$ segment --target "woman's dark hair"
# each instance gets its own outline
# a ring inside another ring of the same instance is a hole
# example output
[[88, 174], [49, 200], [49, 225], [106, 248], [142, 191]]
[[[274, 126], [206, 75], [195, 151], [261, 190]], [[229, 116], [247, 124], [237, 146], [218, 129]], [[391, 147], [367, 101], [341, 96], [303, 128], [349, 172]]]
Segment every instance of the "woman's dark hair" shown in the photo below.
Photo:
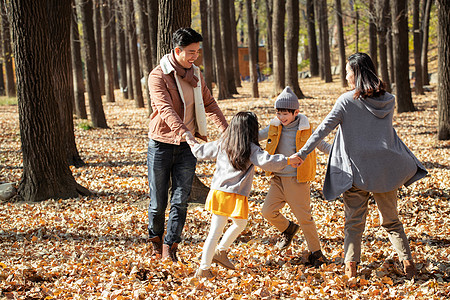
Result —
[[377, 75], [375, 67], [369, 55], [362, 53], [356, 53], [351, 55], [348, 59], [348, 63], [354, 74], [355, 86], [355, 93], [353, 98], [356, 99], [360, 97], [364, 98], [371, 97], [377, 97], [384, 94], [385, 90], [384, 84]]
[[258, 137], [259, 123], [256, 115], [252, 112], [238, 112], [232, 119], [228, 127], [224, 133], [221, 144], [223, 149], [227, 155], [230, 162], [235, 169], [242, 171], [246, 170], [248, 168], [251, 152], [251, 144], [253, 143], [259, 146]]
[[182, 48], [191, 44], [203, 41], [202, 35], [193, 29], [188, 27], [186, 28], [181, 28], [177, 30], [173, 33], [172, 39], [173, 47], [180, 47]]

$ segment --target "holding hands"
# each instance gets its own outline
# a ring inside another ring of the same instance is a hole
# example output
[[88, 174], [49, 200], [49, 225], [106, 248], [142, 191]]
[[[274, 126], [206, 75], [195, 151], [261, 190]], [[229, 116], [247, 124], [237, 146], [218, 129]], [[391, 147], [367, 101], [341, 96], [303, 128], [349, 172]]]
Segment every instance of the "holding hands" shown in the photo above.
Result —
[[289, 163], [292, 167], [296, 168], [300, 166], [303, 162], [303, 160], [295, 153], [289, 157]]
[[182, 136], [186, 139], [186, 141], [191, 147], [195, 145], [196, 144], [198, 144], [198, 142], [190, 131], [185, 132]]

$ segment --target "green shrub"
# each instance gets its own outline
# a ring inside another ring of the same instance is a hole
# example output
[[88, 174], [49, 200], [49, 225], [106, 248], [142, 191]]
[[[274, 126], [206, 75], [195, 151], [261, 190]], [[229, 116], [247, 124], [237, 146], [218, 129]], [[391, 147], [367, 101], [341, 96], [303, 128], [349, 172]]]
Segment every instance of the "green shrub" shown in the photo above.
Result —
[[87, 120], [84, 120], [77, 124], [78, 127], [84, 130], [89, 130], [94, 128], [91, 123]]
[[0, 96], [0, 106], [6, 106], [13, 105], [17, 105], [17, 97], [14, 97]]

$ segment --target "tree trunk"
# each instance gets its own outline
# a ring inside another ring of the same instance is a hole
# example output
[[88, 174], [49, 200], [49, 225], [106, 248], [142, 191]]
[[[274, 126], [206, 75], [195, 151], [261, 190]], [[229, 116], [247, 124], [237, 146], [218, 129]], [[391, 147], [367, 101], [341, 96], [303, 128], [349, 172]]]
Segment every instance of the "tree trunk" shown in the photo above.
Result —
[[[51, 37], [53, 31], [62, 30], [66, 33], [67, 42], [60, 41], [67, 44], [69, 50], [70, 19], [71, 1], [61, 2], [66, 7], [67, 17], [48, 11], [49, 1], [45, 0], [35, 1], [11, 0], [11, 19], [15, 38], [15, 58], [17, 74], [19, 117], [21, 140], [21, 146], [23, 157], [23, 173], [19, 184], [18, 193], [25, 201], [39, 201], [51, 198], [66, 198], [77, 197], [79, 192], [86, 195], [90, 192], [77, 184], [69, 168], [66, 158], [65, 146], [63, 142], [57, 96], [54, 90], [65, 84], [56, 81], [64, 77], [54, 75], [68, 71], [60, 68], [54, 70], [54, 60], [56, 56], [51, 40], [56, 41], [61, 35]], [[53, 11], [58, 2], [53, 2], [51, 6]], [[64, 28], [56, 26], [62, 23], [64, 18]], [[68, 62], [70, 53], [66, 53], [67, 60]]]
[[412, 101], [409, 77], [408, 31], [407, 14], [407, 0], [392, 1], [392, 16], [393, 24], [392, 22], [393, 34], [393, 46], [395, 66], [396, 71], [395, 75], [397, 106], [397, 113], [412, 111], [416, 111]]
[[103, 60], [102, 49], [102, 26], [100, 10], [101, 6], [101, 0], [93, 0], [93, 22], [95, 37], [96, 48], [97, 62], [98, 75], [99, 79], [99, 84], [101, 95], [105, 95], [105, 73]]
[[163, 0], [159, 0], [158, 23], [158, 29], [157, 62], [165, 55], [171, 52], [172, 48], [173, 49], [171, 40], [172, 38], [172, 33], [180, 28], [185, 27], [190, 27], [191, 21], [191, 1], [189, 0], [167, 1]]
[[113, 75], [114, 89], [120, 89], [119, 77], [118, 64], [118, 48], [116, 28], [117, 27], [116, 22], [116, 12], [118, 8], [117, 2], [116, 2], [112, 0], [108, 0], [110, 5], [110, 31], [111, 49], [111, 53], [112, 67]]
[[321, 16], [321, 0], [314, 0], [314, 6], [315, 20], [317, 24], [319, 36], [318, 37], [318, 57], [319, 75], [322, 80], [325, 78], [324, 75], [323, 52], [323, 48], [322, 46], [323, 40], [322, 42], [323, 32], [323, 27], [321, 24], [322, 17]]
[[1, 14], [2, 26], [2, 34], [3, 39], [2, 44], [3, 60], [5, 67], [6, 89], [6, 93], [7, 97], [16, 97], [16, 89], [14, 77], [13, 62], [12, 55], [11, 40], [11, 36], [9, 23], [6, 6], [9, 3], [5, 1], [0, 1]]
[[272, 29], [273, 43], [273, 66], [274, 88], [274, 94], [277, 95], [285, 88], [285, 55], [284, 34], [285, 28], [284, 24], [285, 18], [285, 5], [283, 0], [274, 0], [273, 5], [273, 25]]
[[110, 25], [110, 8], [108, 0], [100, 0], [101, 7], [100, 11], [101, 15], [101, 23], [102, 47], [103, 67], [105, 79], [105, 86], [106, 102], [115, 102], [114, 91], [114, 83], [112, 62], [111, 53], [111, 48]]
[[359, 13], [358, 8], [356, 4], [357, 3], [354, 3], [355, 19], [355, 53], [359, 52]]
[[118, 56], [118, 63], [120, 87], [121, 88], [124, 99], [129, 99], [130, 97], [128, 91], [127, 63], [127, 59], [126, 50], [127, 46], [125, 34], [125, 26], [123, 14], [122, 4], [119, 0], [116, 4], [116, 9], [115, 13], [116, 19], [116, 34], [118, 41], [118, 46], [117, 44], [118, 50], [117, 52]]
[[78, 24], [77, 20], [76, 7], [74, 7], [72, 12], [71, 31], [71, 47], [72, 69], [73, 74], [74, 96], [74, 105], [76, 114], [78, 118], [83, 119], [87, 119], [87, 116], [85, 100], [85, 87], [84, 83], [82, 66], [81, 49], [81, 44], [80, 37], [78, 29]]
[[388, 28], [386, 24], [388, 24], [387, 17], [389, 13], [389, 0], [377, 0], [376, 4], [377, 8], [377, 22], [378, 34], [379, 70], [381, 78], [384, 84], [387, 91], [391, 93], [391, 87], [388, 68], [387, 47], [387, 41], [386, 36], [388, 32]]
[[273, 4], [272, 0], [265, 0], [266, 12], [267, 16], [267, 30], [266, 28], [267, 34], [266, 50], [267, 52], [267, 65], [271, 70], [273, 67], [273, 34], [272, 36], [273, 20], [272, 18], [273, 14]]
[[77, 6], [77, 11], [82, 23], [82, 33], [84, 49], [84, 58], [86, 70], [86, 81], [90, 112], [91, 119], [94, 127], [104, 128], [108, 128], [103, 108], [99, 85], [96, 50], [95, 37], [93, 26], [93, 5], [92, 0], [76, 0]]
[[395, 84], [395, 70], [394, 63], [393, 42], [393, 36], [392, 19], [390, 7], [390, 0], [386, 0], [387, 4], [389, 8], [389, 12], [387, 16], [387, 26], [388, 26], [386, 38], [387, 52], [388, 67], [389, 71], [389, 76], [391, 83], [391, 84]]
[[149, 27], [149, 31], [151, 47], [152, 65], [156, 67], [159, 63], [157, 52], [158, 23], [159, 7], [158, 0], [147, 0], [148, 15]]
[[144, 86], [143, 88], [145, 97], [147, 101], [149, 112], [149, 116], [152, 112], [151, 103], [149, 94], [148, 85], [148, 76], [153, 68], [152, 63], [151, 48], [149, 31], [148, 26], [148, 20], [147, 13], [146, 0], [134, 0], [134, 5], [137, 13], [136, 22], [137, 31], [139, 32], [140, 48], [142, 61], [141, 63], [144, 80]]
[[130, 50], [130, 60], [132, 76], [133, 94], [134, 94], [135, 106], [138, 108], [144, 108], [144, 102], [142, 92], [140, 67], [138, 50], [137, 47], [137, 39], [135, 21], [134, 12], [133, 1], [124, 0], [126, 10], [125, 19], [127, 24], [128, 34], [129, 39], [128, 42]]
[[[235, 84], [236, 87], [242, 87], [240, 76], [239, 63], [239, 56], [237, 42], [237, 32], [236, 28], [237, 24], [236, 18], [235, 11], [234, 1], [232, 1], [229, 6], [230, 6], [230, 11], [231, 33], [231, 41], [233, 64], [233, 68]], [[203, 47], [205, 47], [205, 44], [203, 40]]]
[[299, 85], [298, 70], [298, 55], [299, 33], [299, 27], [300, 23], [299, 16], [299, 0], [288, 0], [286, 4], [287, 18], [286, 48], [287, 48], [286, 55], [286, 82], [292, 89], [299, 99], [303, 99], [305, 97]]
[[450, 4], [448, 0], [437, 0], [439, 25], [438, 42], [438, 110], [439, 115], [438, 122], [438, 140], [450, 140], [450, 68], [449, 70], [450, 62]]
[[[220, 19], [222, 50], [223, 54], [224, 62], [225, 75], [227, 83], [228, 91], [230, 95], [238, 93], [235, 85], [234, 74], [234, 65], [232, 47], [231, 27], [230, 6], [230, 1], [219, 1], [220, 5], [219, 4]], [[234, 5], [234, 1], [232, 4]]]
[[321, 4], [320, 7], [321, 12], [320, 16], [321, 18], [320, 26], [322, 27], [321, 44], [323, 64], [324, 79], [326, 83], [332, 82], [331, 65], [330, 51], [329, 38], [328, 20], [327, 11], [327, 4], [326, 0], [319, 0]]
[[429, 26], [431, 7], [433, 0], [424, 0], [424, 4], [422, 18], [422, 30], [423, 36], [422, 41], [421, 60], [423, 85], [430, 85], [428, 74], [428, 55], [429, 33]]
[[420, 4], [420, 0], [414, 0], [413, 17], [413, 26], [414, 48], [414, 53], [415, 75], [415, 93], [416, 95], [420, 94], [424, 94], [423, 83], [423, 77], [421, 61], [421, 45], [422, 47], [421, 39], [420, 16], [420, 12], [419, 8]]
[[374, 0], [369, 0], [369, 53], [375, 67], [375, 70], [378, 70], [378, 64], [377, 45], [377, 36], [376, 19], [376, 15], [374, 7]]
[[337, 27], [337, 36], [339, 51], [340, 74], [340, 78], [342, 87], [347, 87], [346, 74], [346, 69], [345, 71], [346, 63], [345, 45], [343, 28], [342, 11], [341, 0], [335, 0], [336, 17]]
[[[127, 88], [129, 99], [135, 99], [133, 80], [133, 75], [131, 59], [130, 42], [130, 38], [128, 30], [128, 26], [129, 25], [125, 25], [125, 42], [126, 60], [126, 66], [127, 84]], [[127, 19], [124, 15], [124, 20], [125, 24], [126, 24], [127, 20]], [[126, 0], [124, 0], [124, 6], [127, 6]]]
[[217, 98], [218, 100], [231, 98], [230, 95], [225, 74], [224, 64], [220, 34], [219, 13], [218, 0], [212, 0], [211, 4], [212, 12], [212, 20], [213, 28], [212, 28], [214, 59], [215, 57], [215, 63], [217, 74], [217, 79], [216, 83], [218, 87], [219, 93]]
[[248, 36], [249, 58], [249, 66], [250, 80], [252, 84], [252, 98], [259, 98], [258, 83], [258, 79], [256, 67], [257, 62], [256, 59], [256, 52], [255, 31], [253, 21], [252, 5], [251, 0], [245, 0], [247, 14], [248, 30]]
[[210, 10], [208, 6], [208, 0], [200, 0], [200, 9], [201, 25], [203, 40], [202, 44], [202, 48], [203, 64], [204, 68], [203, 72], [207, 87], [212, 91], [213, 71], [213, 65], [212, 50], [209, 37], [208, 28], [208, 20], [210, 17]]
[[316, 34], [315, 24], [314, 7], [314, 0], [307, 0], [306, 3], [307, 26], [308, 36], [309, 63], [311, 76], [319, 76], [319, 62], [317, 49], [318, 49], [317, 45]]

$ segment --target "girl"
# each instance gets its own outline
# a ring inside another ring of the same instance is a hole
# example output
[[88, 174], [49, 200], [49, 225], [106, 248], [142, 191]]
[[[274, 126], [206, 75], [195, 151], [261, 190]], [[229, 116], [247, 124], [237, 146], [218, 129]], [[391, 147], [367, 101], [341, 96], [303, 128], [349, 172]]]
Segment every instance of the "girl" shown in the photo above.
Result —
[[407, 238], [397, 212], [397, 189], [403, 185], [407, 186], [426, 175], [427, 171], [397, 135], [392, 125], [395, 103], [394, 96], [384, 90], [382, 81], [377, 77], [375, 68], [369, 56], [363, 53], [357, 53], [350, 56], [346, 68], [347, 74], [346, 79], [353, 90], [340, 96], [331, 111], [297, 154], [303, 159], [318, 145], [320, 141], [339, 125], [333, 144], [328, 163], [323, 190], [325, 198], [331, 201], [343, 193], [345, 218], [344, 234], [344, 251], [345, 273], [349, 278], [356, 276], [356, 266], [360, 260], [362, 235], [364, 230], [368, 207], [369, 194], [372, 192], [380, 214], [382, 226], [387, 230], [389, 237], [403, 265], [404, 272], [408, 279], [412, 278], [416, 272]]
[[[233, 117], [229, 126], [220, 140], [199, 145], [190, 133], [185, 135], [195, 157], [199, 159], [216, 159], [216, 168], [211, 185], [211, 189], [206, 200], [205, 209], [212, 212], [210, 231], [204, 245], [200, 266], [195, 275], [197, 277], [211, 278], [215, 276], [211, 270], [211, 263], [215, 262], [228, 269], [236, 269], [227, 256], [227, 251], [230, 246], [246, 226], [248, 215], [248, 198], [251, 188], [255, 165], [269, 171], [278, 171], [284, 168], [288, 164], [295, 164], [301, 161], [295, 153], [291, 159], [281, 155], [270, 155], [261, 149], [258, 142], [258, 130], [259, 126], [257, 116], [251, 112], [239, 112]], [[219, 239], [227, 222], [228, 218], [232, 220], [232, 224], [225, 233], [219, 245], [216, 247]]]

